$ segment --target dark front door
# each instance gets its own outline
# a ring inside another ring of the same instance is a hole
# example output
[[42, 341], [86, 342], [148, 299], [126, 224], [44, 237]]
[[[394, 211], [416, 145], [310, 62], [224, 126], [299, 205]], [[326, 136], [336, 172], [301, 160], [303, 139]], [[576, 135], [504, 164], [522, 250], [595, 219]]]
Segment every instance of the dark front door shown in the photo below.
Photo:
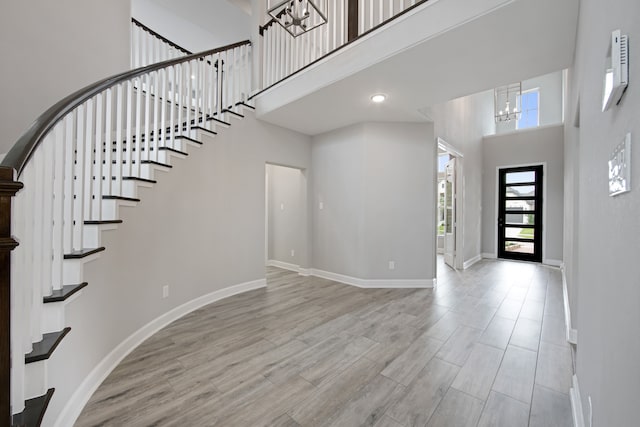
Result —
[[498, 245], [498, 257], [512, 259], [542, 262], [542, 191], [543, 169], [542, 165], [534, 166], [500, 169], [499, 174]]

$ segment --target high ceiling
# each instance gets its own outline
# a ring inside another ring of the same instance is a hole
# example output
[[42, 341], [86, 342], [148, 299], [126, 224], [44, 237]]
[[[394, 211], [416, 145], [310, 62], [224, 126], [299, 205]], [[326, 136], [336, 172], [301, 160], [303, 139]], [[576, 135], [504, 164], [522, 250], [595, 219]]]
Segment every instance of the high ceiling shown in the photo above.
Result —
[[[438, 4], [460, 7], [460, 17], [458, 23], [452, 15], [445, 18], [415, 14], [413, 28], [409, 19], [391, 28], [371, 35], [365, 40], [355, 43], [307, 71], [273, 88], [256, 98], [258, 118], [310, 135], [314, 135], [359, 122], [374, 121], [423, 121], [428, 120], [419, 110], [456, 98], [569, 67], [573, 61], [579, 0], [492, 0], [452, 0], [438, 0]], [[417, 33], [428, 34], [426, 27], [433, 19], [450, 22], [450, 27], [419, 40], [410, 40]], [[470, 19], [464, 17], [465, 3], [474, 8], [483, 3], [489, 8]], [[382, 104], [371, 104], [370, 95], [379, 92], [387, 94], [389, 98]], [[393, 53], [384, 53], [384, 46], [402, 46]], [[423, 8], [422, 14], [447, 10]], [[369, 58], [373, 65], [365, 65], [363, 58]], [[375, 59], [376, 51], [385, 56]]]

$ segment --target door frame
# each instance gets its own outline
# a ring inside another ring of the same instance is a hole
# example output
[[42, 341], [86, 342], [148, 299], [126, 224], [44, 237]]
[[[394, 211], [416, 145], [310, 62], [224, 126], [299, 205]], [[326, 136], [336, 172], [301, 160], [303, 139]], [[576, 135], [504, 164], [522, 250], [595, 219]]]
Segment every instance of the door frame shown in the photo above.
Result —
[[546, 251], [546, 241], [547, 205], [546, 197], [547, 193], [547, 163], [546, 161], [521, 164], [500, 165], [496, 167], [495, 178], [495, 197], [493, 221], [494, 246], [493, 257], [497, 259], [498, 255], [499, 240], [498, 233], [500, 181], [499, 179], [500, 169], [516, 168], [523, 167], [542, 166], [543, 179], [542, 186], [542, 246], [541, 263], [547, 264], [545, 257]]
[[[464, 207], [465, 195], [464, 168], [464, 156], [462, 152], [447, 142], [442, 137], [437, 137], [436, 145], [435, 174], [436, 177], [435, 182], [435, 219], [438, 215], [437, 184], [437, 152], [439, 148], [447, 152], [456, 158], [456, 173], [455, 177], [456, 183], [456, 192], [455, 233], [455, 242], [456, 248], [454, 256], [454, 269], [459, 270], [464, 270], [464, 242], [463, 238], [464, 234], [464, 225], [465, 211]], [[434, 256], [437, 260], [437, 229], [434, 238]], [[435, 270], [437, 275], [437, 262], [434, 262], [436, 266]]]

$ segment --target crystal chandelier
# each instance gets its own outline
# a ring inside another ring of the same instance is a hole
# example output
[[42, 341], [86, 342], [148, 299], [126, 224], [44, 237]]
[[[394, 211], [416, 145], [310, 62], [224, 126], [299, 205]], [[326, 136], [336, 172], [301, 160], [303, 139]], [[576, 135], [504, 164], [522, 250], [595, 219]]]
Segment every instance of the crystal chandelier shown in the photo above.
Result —
[[518, 120], [521, 115], [520, 101], [522, 89], [521, 86], [521, 82], [519, 82], [496, 88], [494, 94], [494, 105], [495, 119], [496, 123], [503, 122], [509, 122], [512, 120]]
[[296, 37], [317, 27], [327, 22], [327, 0], [272, 0], [268, 11], [269, 15], [275, 19], [278, 23], [294, 37]]

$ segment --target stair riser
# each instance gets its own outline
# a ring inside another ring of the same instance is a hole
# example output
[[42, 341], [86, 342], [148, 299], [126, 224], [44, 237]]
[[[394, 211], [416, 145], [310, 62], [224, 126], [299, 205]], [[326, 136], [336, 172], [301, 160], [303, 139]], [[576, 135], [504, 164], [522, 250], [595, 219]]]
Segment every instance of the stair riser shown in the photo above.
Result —
[[83, 236], [83, 247], [90, 248], [94, 248], [103, 246], [101, 242], [102, 231], [116, 230], [118, 228], [116, 224], [106, 224], [96, 225], [90, 224], [92, 225], [84, 225]]
[[48, 361], [39, 361], [41, 362], [30, 363], [25, 366], [25, 379], [24, 386], [25, 400], [42, 395], [47, 390], [48, 368]]
[[[52, 303], [43, 305], [42, 317], [43, 329], [44, 333], [48, 333], [58, 331], [62, 329], [66, 326], [65, 321], [65, 310], [64, 305], [75, 297], [75, 295], [68, 300], [64, 302]], [[82, 292], [78, 292], [79, 295]]]

